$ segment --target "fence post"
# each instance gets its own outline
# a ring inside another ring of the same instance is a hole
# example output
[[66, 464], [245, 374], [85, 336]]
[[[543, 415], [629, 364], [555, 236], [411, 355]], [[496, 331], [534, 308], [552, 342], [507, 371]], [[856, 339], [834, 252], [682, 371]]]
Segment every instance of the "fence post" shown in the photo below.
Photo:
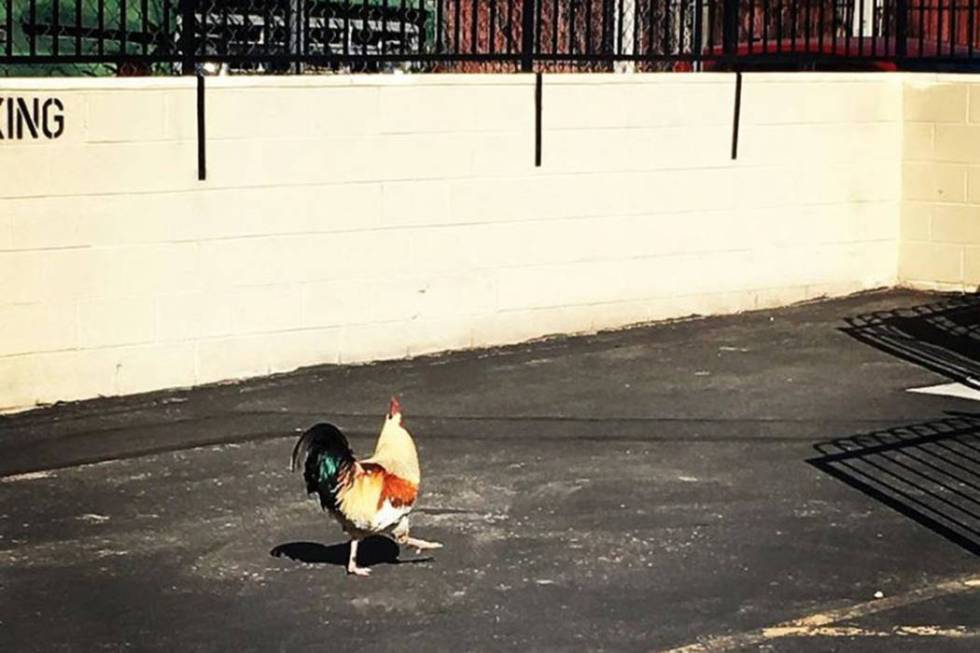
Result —
[[722, 39], [723, 53], [729, 64], [733, 63], [737, 52], [737, 48], [739, 16], [739, 0], [724, 0], [723, 7], [723, 28]]
[[[896, 0], [895, 11], [895, 56], [903, 57], [907, 55], [908, 27], [908, 0]], [[973, 35], [970, 36], [972, 42]]]
[[180, 0], [181, 30], [180, 46], [182, 55], [182, 74], [187, 75], [195, 74], [196, 53], [198, 48], [197, 27], [197, 10], [198, 0]]
[[[535, 29], [534, 22], [534, 12], [536, 0], [523, 0], [522, 5], [522, 38], [521, 61], [521, 72], [532, 72], [534, 59], [534, 33]], [[474, 3], [474, 12], [478, 6]]]

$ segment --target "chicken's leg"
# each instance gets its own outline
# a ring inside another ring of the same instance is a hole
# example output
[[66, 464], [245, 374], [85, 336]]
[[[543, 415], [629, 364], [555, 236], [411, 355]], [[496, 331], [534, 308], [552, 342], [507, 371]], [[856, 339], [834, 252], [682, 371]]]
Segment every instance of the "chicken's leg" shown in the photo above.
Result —
[[356, 562], [356, 557], [359, 541], [359, 539], [352, 539], [350, 543], [350, 554], [347, 566], [347, 573], [361, 576], [365, 576], [369, 575], [370, 571], [368, 568], [359, 567]]
[[401, 518], [397, 526], [393, 529], [392, 534], [396, 542], [400, 545], [411, 547], [416, 549], [417, 553], [421, 553], [423, 549], [426, 550], [442, 548], [443, 544], [435, 542], [431, 542], [415, 538], [409, 537], [409, 524], [407, 516]]

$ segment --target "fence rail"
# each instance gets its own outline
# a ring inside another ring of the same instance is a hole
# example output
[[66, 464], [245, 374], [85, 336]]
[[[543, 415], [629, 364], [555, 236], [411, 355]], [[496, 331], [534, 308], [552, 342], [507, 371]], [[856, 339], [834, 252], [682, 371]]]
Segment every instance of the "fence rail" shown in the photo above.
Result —
[[0, 0], [0, 69], [6, 74], [29, 74], [47, 67], [70, 66], [82, 74], [190, 73], [202, 65], [224, 67], [244, 72], [295, 72], [333, 70], [377, 71], [390, 69], [464, 71], [487, 70], [681, 70], [765, 66], [784, 66], [972, 67], [980, 37], [979, 0], [185, 0]]

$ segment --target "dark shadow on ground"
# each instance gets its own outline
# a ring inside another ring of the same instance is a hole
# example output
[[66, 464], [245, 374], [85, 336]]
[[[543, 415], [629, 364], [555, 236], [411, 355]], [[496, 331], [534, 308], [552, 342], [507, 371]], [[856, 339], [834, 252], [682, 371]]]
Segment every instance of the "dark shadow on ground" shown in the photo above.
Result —
[[890, 507], [974, 554], [980, 555], [980, 413], [950, 413], [950, 417], [933, 421], [861, 434], [817, 444], [815, 448], [820, 455], [807, 461], [811, 465]]
[[980, 388], [980, 292], [968, 295], [952, 296], [942, 301], [909, 308], [881, 311], [845, 318], [847, 326], [840, 329], [860, 341], [907, 361], [917, 364], [960, 383]]
[[[349, 542], [326, 545], [316, 542], [298, 541], [277, 545], [269, 552], [272, 557], [283, 557], [305, 563], [316, 564], [329, 564], [341, 566], [347, 566], [350, 549]], [[400, 564], [430, 562], [433, 557], [418, 558], [403, 560], [399, 559], [400, 549], [396, 543], [387, 537], [373, 536], [362, 540], [358, 548], [357, 561], [360, 566], [369, 567], [379, 564]]]

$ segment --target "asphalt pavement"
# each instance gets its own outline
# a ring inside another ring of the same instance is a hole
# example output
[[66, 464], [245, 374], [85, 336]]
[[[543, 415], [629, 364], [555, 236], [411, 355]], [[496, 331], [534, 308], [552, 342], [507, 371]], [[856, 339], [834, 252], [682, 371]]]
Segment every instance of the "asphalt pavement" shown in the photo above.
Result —
[[[621, 331], [362, 366], [321, 366], [246, 382], [66, 404], [0, 417], [0, 651], [158, 650], [163, 651], [976, 651], [980, 643], [980, 402], [910, 389], [969, 380], [980, 311], [962, 299], [907, 291], [889, 291], [768, 311], [650, 325]], [[370, 578], [346, 576], [344, 536], [287, 468], [297, 434], [318, 420], [333, 421], [348, 433], [356, 453], [369, 455], [390, 395], [399, 395], [422, 458], [422, 493], [413, 516], [413, 534], [446, 546], [423, 557], [383, 539], [366, 541], [361, 561], [373, 569]]]

